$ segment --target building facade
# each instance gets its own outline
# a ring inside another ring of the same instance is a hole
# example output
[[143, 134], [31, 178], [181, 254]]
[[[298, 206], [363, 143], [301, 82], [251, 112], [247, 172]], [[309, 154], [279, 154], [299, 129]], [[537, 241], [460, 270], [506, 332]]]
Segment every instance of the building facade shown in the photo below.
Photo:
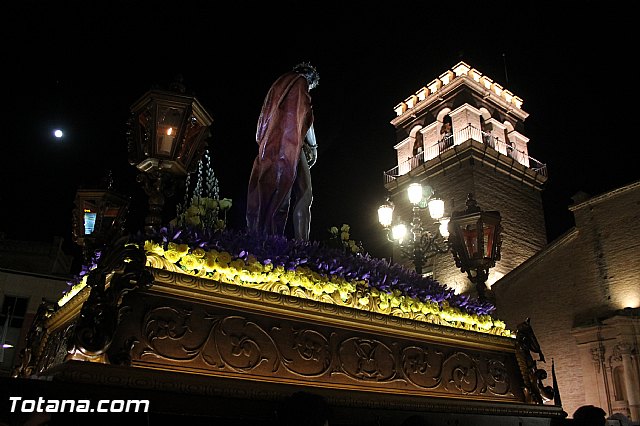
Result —
[[26, 344], [26, 337], [38, 308], [43, 300], [56, 302], [68, 288], [67, 284], [73, 257], [63, 252], [61, 238], [56, 238], [50, 243], [10, 240], [0, 237], [0, 298], [1, 306], [0, 317], [1, 337], [3, 346], [0, 350], [0, 375], [8, 376], [18, 360], [20, 352]]
[[575, 227], [497, 282], [493, 287], [497, 305], [497, 316], [513, 328], [524, 316], [530, 318], [547, 362], [555, 361], [560, 392], [565, 411], [571, 415], [580, 405], [590, 404], [602, 407], [610, 414], [622, 413], [636, 422], [640, 422], [640, 365], [638, 356], [640, 347], [640, 259], [639, 252], [640, 224], [638, 217], [640, 202], [640, 181], [591, 198], [579, 193], [570, 209], [575, 217]]

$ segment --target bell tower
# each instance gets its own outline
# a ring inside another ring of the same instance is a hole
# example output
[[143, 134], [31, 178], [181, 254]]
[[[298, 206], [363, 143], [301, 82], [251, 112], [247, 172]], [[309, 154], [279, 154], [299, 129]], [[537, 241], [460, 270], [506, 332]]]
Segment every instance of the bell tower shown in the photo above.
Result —
[[[453, 211], [464, 210], [467, 194], [472, 193], [482, 210], [498, 210], [502, 218], [502, 243], [501, 258], [491, 270], [487, 282], [489, 286], [537, 252], [547, 244], [541, 193], [547, 178], [547, 166], [528, 155], [528, 139], [523, 132], [523, 125], [528, 115], [522, 108], [523, 100], [487, 76], [462, 61], [396, 105], [394, 109], [396, 116], [391, 122], [396, 131], [397, 166], [384, 172], [384, 184], [396, 208], [396, 213], [404, 219], [410, 219], [412, 208], [405, 193], [409, 184], [416, 182], [431, 186], [437, 196], [445, 201], [445, 215], [450, 216]], [[429, 258], [424, 272], [432, 274], [434, 279], [462, 293], [472, 291], [473, 287], [466, 276], [455, 265], [450, 252]], [[411, 263], [399, 257], [399, 252], [394, 251], [394, 258], [410, 267]], [[433, 223], [425, 210], [422, 223]], [[437, 232], [434, 224], [430, 231]]]

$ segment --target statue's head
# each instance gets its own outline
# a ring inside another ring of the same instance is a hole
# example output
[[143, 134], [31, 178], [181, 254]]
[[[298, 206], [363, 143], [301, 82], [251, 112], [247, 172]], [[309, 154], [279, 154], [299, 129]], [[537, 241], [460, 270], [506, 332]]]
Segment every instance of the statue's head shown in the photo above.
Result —
[[309, 84], [309, 88], [310, 90], [318, 86], [319, 82], [319, 74], [315, 68], [310, 63], [306, 62], [301, 63], [294, 66], [293, 71], [304, 76], [307, 80]]

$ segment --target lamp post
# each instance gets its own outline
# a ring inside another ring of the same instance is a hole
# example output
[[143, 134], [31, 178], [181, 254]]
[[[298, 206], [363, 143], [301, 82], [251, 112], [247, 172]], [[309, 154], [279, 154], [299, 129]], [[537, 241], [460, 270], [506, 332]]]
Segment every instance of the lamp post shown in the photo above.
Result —
[[90, 261], [94, 251], [104, 245], [121, 232], [124, 226], [130, 202], [129, 198], [114, 191], [112, 187], [113, 182], [110, 174], [104, 182], [104, 187], [95, 189], [78, 189], [76, 195], [72, 212], [72, 240], [83, 249], [83, 257], [86, 264]]
[[[399, 220], [394, 223], [394, 204], [389, 200], [378, 209], [378, 218], [380, 223], [387, 231], [387, 238], [398, 245], [402, 255], [412, 261], [417, 273], [421, 274], [426, 260], [436, 255], [451, 251], [456, 265], [470, 280], [475, 285], [479, 299], [486, 299], [486, 281], [490, 270], [500, 258], [501, 238], [500, 212], [494, 211], [482, 211], [478, 205], [472, 194], [468, 194], [465, 210], [453, 212], [450, 219], [444, 216], [444, 202], [435, 196], [432, 187], [413, 183], [408, 186], [408, 195], [412, 208], [412, 219], [408, 231], [406, 225]], [[419, 213], [425, 208], [429, 209], [430, 216], [440, 226], [434, 235], [425, 228]]]
[[178, 79], [168, 91], [155, 89], [147, 92], [131, 107], [131, 117], [129, 121], [128, 145], [129, 163], [136, 166], [140, 173], [137, 178], [149, 198], [149, 211], [145, 221], [145, 229], [148, 234], [162, 224], [162, 214], [166, 197], [172, 196], [175, 188], [176, 180], [182, 178], [193, 171], [205, 149], [212, 119], [196, 98], [186, 94], [182, 82]]
[[[393, 221], [394, 204], [389, 200], [378, 209], [378, 218], [380, 223], [387, 231], [387, 238], [398, 245], [403, 256], [412, 260], [416, 273], [421, 274], [426, 260], [438, 254], [446, 253], [449, 247], [447, 243], [449, 219], [444, 217], [444, 202], [435, 196], [431, 186], [423, 186], [417, 182], [409, 185], [407, 194], [412, 207], [412, 218], [408, 231], [406, 225], [399, 220], [394, 226]], [[434, 235], [426, 229], [420, 216], [420, 212], [428, 207], [431, 218], [440, 226]]]
[[450, 232], [449, 244], [456, 264], [462, 272], [466, 272], [469, 279], [476, 287], [479, 298], [484, 299], [486, 290], [486, 281], [491, 267], [495, 266], [495, 262], [500, 259], [501, 239], [501, 217], [498, 211], [482, 211], [471, 193], [467, 195], [466, 210], [453, 212], [449, 226]]

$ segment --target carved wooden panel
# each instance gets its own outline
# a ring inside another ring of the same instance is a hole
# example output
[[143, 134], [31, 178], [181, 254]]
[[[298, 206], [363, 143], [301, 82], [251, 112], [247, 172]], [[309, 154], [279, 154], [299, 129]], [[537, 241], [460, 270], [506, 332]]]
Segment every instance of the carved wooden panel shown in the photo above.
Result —
[[321, 323], [219, 306], [212, 303], [193, 303], [143, 292], [127, 296], [124, 300], [120, 326], [114, 340], [113, 351], [129, 350], [133, 366], [268, 382], [405, 394], [471, 398], [480, 400], [523, 401], [522, 383], [514, 352], [474, 349], [389, 334], [372, 333], [347, 327], [342, 328]]

